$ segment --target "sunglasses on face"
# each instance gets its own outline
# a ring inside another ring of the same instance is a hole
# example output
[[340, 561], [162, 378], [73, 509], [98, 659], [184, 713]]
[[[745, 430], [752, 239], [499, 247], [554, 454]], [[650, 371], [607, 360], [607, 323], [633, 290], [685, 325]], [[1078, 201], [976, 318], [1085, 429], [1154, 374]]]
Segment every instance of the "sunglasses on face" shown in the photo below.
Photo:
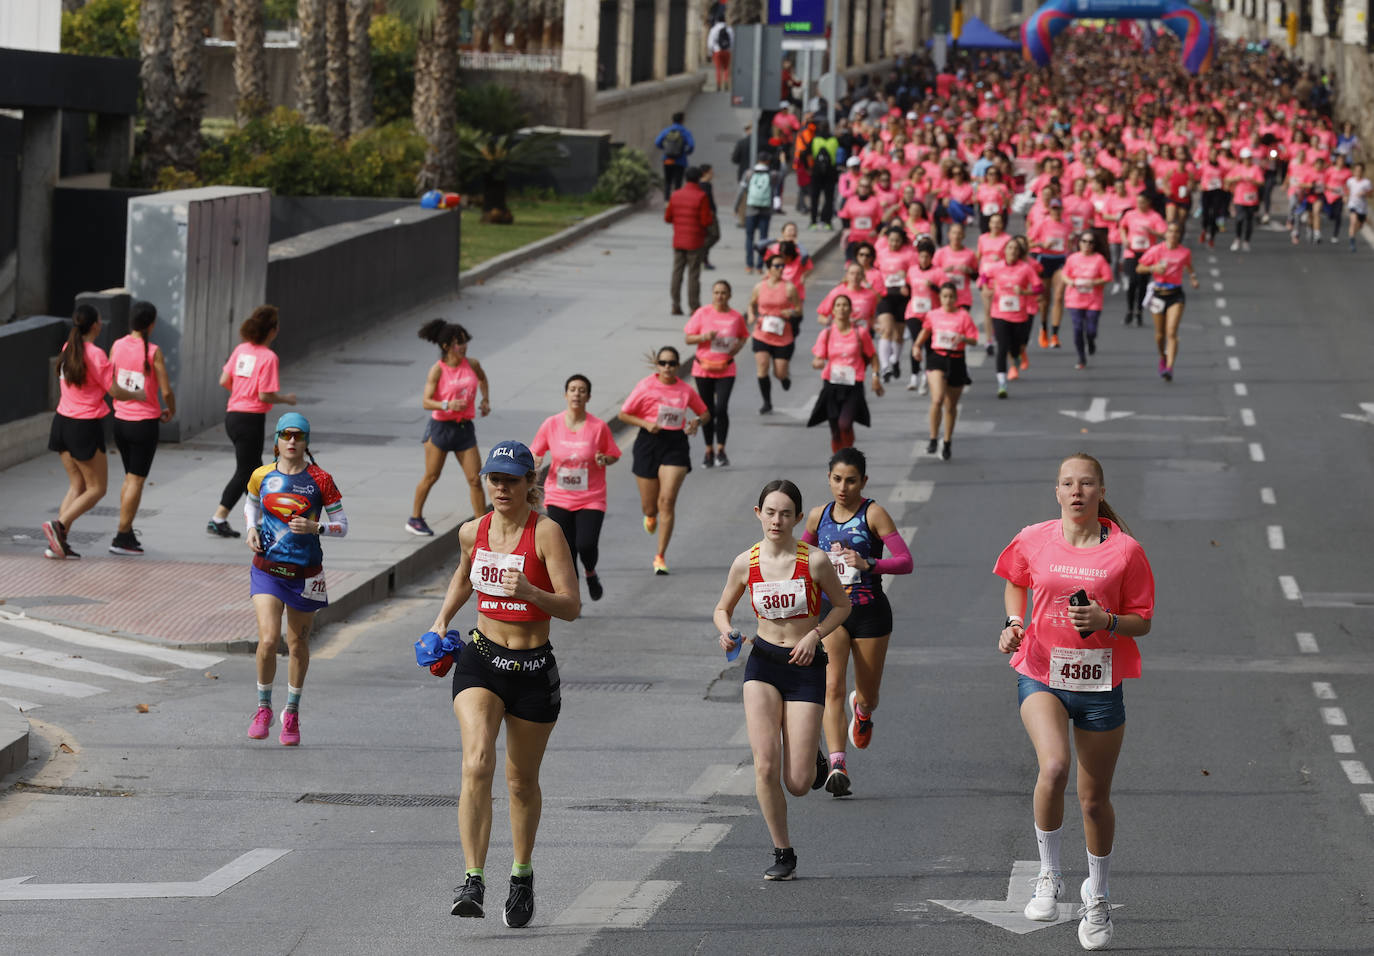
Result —
[[304, 432], [293, 430], [285, 430], [277, 433], [277, 438], [284, 441], [305, 441], [307, 437]]
[[662, 367], [675, 367], [679, 365], [678, 360], [666, 359], [657, 359], [657, 364]]

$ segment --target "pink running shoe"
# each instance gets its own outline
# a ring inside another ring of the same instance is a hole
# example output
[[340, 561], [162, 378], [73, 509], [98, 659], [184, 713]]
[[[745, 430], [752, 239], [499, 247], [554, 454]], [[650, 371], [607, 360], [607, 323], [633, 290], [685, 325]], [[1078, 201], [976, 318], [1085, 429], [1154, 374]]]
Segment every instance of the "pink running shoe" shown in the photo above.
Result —
[[281, 729], [279, 740], [283, 746], [295, 746], [301, 743], [299, 713], [292, 711], [284, 711], [281, 717]]
[[248, 731], [248, 737], [252, 739], [266, 739], [273, 716], [273, 712], [270, 707], [260, 706], [256, 712]]

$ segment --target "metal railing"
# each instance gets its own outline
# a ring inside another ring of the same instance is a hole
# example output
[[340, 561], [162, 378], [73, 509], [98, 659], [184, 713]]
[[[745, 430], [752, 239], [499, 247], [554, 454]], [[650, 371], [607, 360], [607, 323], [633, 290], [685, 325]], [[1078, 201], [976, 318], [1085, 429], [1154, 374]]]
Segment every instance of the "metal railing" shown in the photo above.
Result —
[[527, 71], [539, 72], [560, 70], [562, 60], [560, 52], [534, 54], [469, 51], [460, 51], [460, 67], [467, 69]]

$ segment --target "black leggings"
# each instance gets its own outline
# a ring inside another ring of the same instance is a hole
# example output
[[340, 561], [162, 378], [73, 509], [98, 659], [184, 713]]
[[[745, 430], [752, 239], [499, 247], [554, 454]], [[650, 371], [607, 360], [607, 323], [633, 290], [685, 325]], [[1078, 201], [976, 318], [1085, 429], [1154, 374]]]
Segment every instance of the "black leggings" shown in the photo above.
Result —
[[735, 376], [718, 378], [700, 377], [693, 378], [697, 391], [707, 407], [710, 416], [702, 428], [705, 443], [708, 447], [718, 443], [722, 446], [726, 444], [729, 426], [729, 401], [735, 381]]
[[1217, 220], [1224, 217], [1228, 203], [1227, 193], [1223, 190], [1218, 189], [1203, 192], [1201, 205], [1202, 217], [1202, 232], [1203, 238], [1214, 238], [1218, 231]]
[[234, 475], [225, 487], [221, 496], [220, 506], [231, 510], [244, 492], [253, 472], [262, 465], [262, 452], [265, 435], [266, 414], [228, 411], [226, 415], [225, 424], [226, 433], [234, 448], [236, 464]]
[[599, 555], [599, 537], [605, 513], [594, 509], [583, 509], [576, 511], [570, 511], [554, 505], [545, 505], [548, 516], [558, 524], [564, 535], [575, 562], [580, 558], [585, 572], [594, 573]]
[[1138, 316], [1142, 314], [1142, 302], [1145, 290], [1150, 280], [1150, 276], [1136, 271], [1139, 259], [1135, 258], [1127, 261], [1129, 272], [1129, 280], [1127, 298], [1127, 313]]
[[1014, 359], [1019, 358], [1029, 341], [1033, 323], [1032, 321], [1016, 322], [994, 318], [993, 326], [996, 343], [996, 371], [1003, 374], [1007, 372], [1009, 355]]

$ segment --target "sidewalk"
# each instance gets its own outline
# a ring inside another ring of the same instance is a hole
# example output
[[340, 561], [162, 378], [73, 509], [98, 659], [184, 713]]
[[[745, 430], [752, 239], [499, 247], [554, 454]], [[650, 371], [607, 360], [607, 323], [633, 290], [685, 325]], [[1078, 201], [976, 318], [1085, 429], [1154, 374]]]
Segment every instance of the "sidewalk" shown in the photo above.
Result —
[[[347, 539], [324, 541], [330, 606], [319, 614], [320, 624], [337, 620], [455, 557], [458, 525], [470, 515], [466, 483], [451, 456], [425, 507], [435, 538], [417, 538], [403, 530], [422, 465], [421, 437], [427, 413], [418, 405], [425, 375], [438, 350], [415, 335], [424, 320], [439, 315], [464, 324], [473, 335], [471, 355], [481, 361], [491, 379], [492, 414], [476, 423], [482, 451], [503, 438], [531, 440], [541, 420], [563, 408], [562, 383], [574, 371], [589, 375], [595, 385], [590, 411], [612, 423], [625, 395], [650, 370], [640, 357], [663, 344], [682, 346], [683, 318], [670, 316], [671, 233], [657, 196], [649, 206], [567, 248], [538, 258], [424, 309], [381, 319], [373, 330], [348, 341], [332, 342], [324, 333], [312, 358], [283, 368], [282, 391], [295, 391], [312, 426], [312, 449], [320, 465], [336, 478], [351, 525]], [[106, 551], [116, 525], [122, 465], [110, 447], [109, 490], [102, 504], [76, 521], [69, 540], [83, 559], [56, 562], [43, 558], [41, 523], [54, 515], [68, 483], [57, 456], [49, 453], [0, 472], [0, 600], [35, 617], [177, 646], [249, 652], [257, 643], [247, 586], [249, 554], [242, 539], [213, 538], [203, 529], [233, 468], [232, 450], [220, 427], [159, 449], [135, 524], [147, 553], [141, 557], [113, 556]], [[699, 144], [693, 160], [712, 163], [720, 173], [717, 199], [724, 208], [722, 240], [712, 254], [718, 270], [702, 274], [702, 301], [708, 303], [715, 278], [732, 281], [735, 307], [743, 311], [754, 279], [743, 274], [743, 234], [727, 211], [733, 196], [733, 170], [728, 157], [747, 116], [729, 107], [726, 93], [696, 96], [686, 118]], [[802, 233], [803, 245], [837, 241], [838, 233]], [[236, 508], [230, 523], [242, 532], [242, 515]], [[790, 217], [777, 215], [773, 233]], [[305, 320], [286, 314], [283, 323]]]

